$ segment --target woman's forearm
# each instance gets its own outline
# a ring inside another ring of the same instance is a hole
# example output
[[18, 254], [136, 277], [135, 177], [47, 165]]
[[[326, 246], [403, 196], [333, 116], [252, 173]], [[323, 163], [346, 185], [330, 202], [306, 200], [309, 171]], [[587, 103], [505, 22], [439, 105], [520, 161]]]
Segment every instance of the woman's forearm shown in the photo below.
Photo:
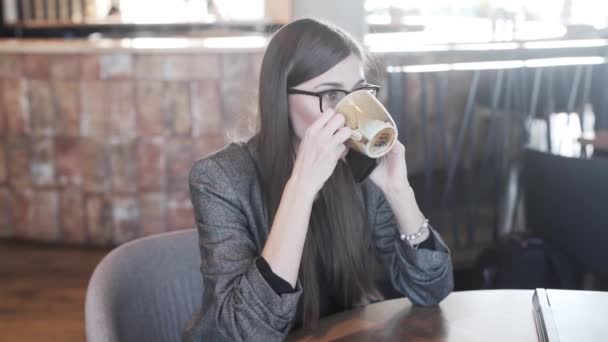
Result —
[[[385, 190], [385, 196], [392, 210], [400, 230], [401, 234], [409, 235], [417, 233], [424, 222], [425, 218], [418, 206], [413, 189], [408, 185], [406, 186]], [[428, 230], [421, 236], [410, 243], [419, 244], [428, 238], [430, 232]]]
[[297, 281], [302, 254], [308, 228], [314, 198], [314, 194], [311, 194], [303, 189], [296, 179], [292, 178], [288, 182], [285, 188], [267, 240], [262, 252], [262, 256], [266, 259], [273, 272], [288, 282], [294, 287]]

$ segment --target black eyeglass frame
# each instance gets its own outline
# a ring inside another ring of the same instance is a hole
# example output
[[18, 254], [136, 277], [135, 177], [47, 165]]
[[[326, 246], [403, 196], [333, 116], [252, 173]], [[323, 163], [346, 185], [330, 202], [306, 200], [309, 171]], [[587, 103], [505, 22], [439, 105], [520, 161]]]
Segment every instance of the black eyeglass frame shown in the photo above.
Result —
[[288, 88], [288, 94], [296, 94], [312, 96], [318, 97], [319, 101], [319, 106], [320, 112], [324, 112], [323, 111], [322, 97], [327, 93], [336, 91], [343, 92], [345, 96], [353, 92], [361, 90], [374, 90], [376, 97], [380, 90], [380, 86], [375, 85], [371, 84], [367, 84], [357, 88], [351, 91], [347, 91], [343, 89], [330, 89], [319, 92], [314, 92], [292, 88]]

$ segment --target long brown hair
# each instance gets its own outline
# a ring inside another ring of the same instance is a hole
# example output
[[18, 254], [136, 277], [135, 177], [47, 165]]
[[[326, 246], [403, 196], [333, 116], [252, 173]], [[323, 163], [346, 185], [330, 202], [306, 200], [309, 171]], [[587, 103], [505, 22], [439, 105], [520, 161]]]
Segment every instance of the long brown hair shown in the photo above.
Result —
[[[285, 186], [292, 172], [295, 160], [294, 145], [294, 132], [290, 122], [287, 89], [296, 86], [325, 72], [351, 55], [355, 55], [365, 62], [366, 58], [360, 46], [348, 35], [339, 29], [312, 19], [301, 19], [288, 24], [276, 32], [268, 45], [262, 63], [259, 88], [259, 102], [260, 130], [256, 138], [258, 142], [258, 158], [269, 222], [273, 222]], [[339, 162], [334, 172], [325, 184], [313, 206], [303, 253], [299, 277], [303, 290], [299, 311], [304, 325], [316, 324], [320, 313], [320, 283], [323, 279], [333, 293], [341, 293], [341, 298], [337, 298], [346, 309], [361, 302], [379, 297], [374, 282], [374, 273], [377, 263], [363, 199], [349, 168], [345, 163]]]

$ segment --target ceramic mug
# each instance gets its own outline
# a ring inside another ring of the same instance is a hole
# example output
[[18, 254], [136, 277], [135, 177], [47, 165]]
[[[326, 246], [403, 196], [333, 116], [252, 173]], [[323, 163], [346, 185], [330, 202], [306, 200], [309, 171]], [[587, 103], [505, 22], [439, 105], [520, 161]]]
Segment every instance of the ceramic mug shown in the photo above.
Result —
[[344, 97], [335, 107], [335, 111], [344, 115], [346, 120], [345, 124], [353, 130], [350, 139], [345, 143], [351, 148], [371, 158], [380, 158], [390, 151], [399, 136], [393, 119], [385, 108], [375, 96], [371, 94], [368, 90], [363, 89], [351, 93]]

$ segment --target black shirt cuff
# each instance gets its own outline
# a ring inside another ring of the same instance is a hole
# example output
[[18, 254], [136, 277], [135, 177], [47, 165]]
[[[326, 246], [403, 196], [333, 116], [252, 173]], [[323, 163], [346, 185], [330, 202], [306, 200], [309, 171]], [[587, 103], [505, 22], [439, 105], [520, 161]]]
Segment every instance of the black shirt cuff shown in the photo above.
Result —
[[433, 233], [431, 231], [430, 234], [428, 238], [418, 245], [418, 247], [419, 249], [436, 250], [435, 238]]
[[256, 259], [256, 265], [261, 274], [266, 281], [273, 290], [279, 295], [297, 292], [289, 283], [279, 276], [274, 273], [269, 265], [263, 256]]

